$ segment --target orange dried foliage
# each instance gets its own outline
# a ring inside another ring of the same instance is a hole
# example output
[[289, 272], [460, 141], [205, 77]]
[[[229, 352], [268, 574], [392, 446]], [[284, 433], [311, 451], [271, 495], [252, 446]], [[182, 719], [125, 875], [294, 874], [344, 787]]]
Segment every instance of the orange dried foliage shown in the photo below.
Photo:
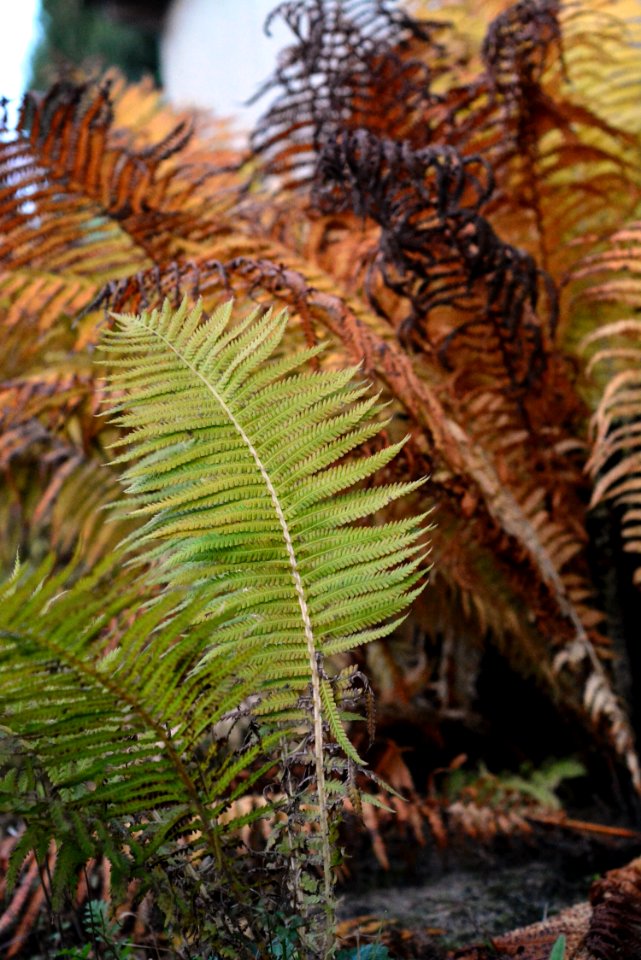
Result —
[[[435, 573], [425, 631], [441, 666], [423, 661], [410, 677], [401, 640], [387, 651], [395, 697], [410, 711], [418, 695], [426, 695], [438, 720], [454, 707], [447, 685], [450, 642], [480, 648], [490, 638], [519, 672], [531, 674], [627, 768], [638, 790], [641, 776], [627, 714], [612, 685], [609, 637], [587, 560], [587, 507], [591, 491], [585, 425], [591, 406], [576, 377], [578, 300], [558, 284], [573, 269], [572, 292], [600, 273], [589, 302], [637, 304], [635, 227], [620, 232], [604, 253], [596, 246], [639, 200], [638, 129], [602, 107], [626, 92], [599, 61], [588, 26], [598, 13], [549, 0], [491, 5], [498, 15], [477, 47], [464, 28], [361, 1], [309, 0], [284, 8], [299, 40], [273, 78], [282, 95], [257, 126], [249, 166], [254, 178], [249, 190], [219, 127], [166, 110], [149, 84], [128, 88], [114, 75], [107, 84], [59, 85], [42, 98], [28, 96], [18, 128], [0, 137], [0, 328], [8, 350], [2, 360], [0, 458], [5, 480], [0, 509], [10, 533], [2, 559], [7, 565], [34, 534], [66, 554], [82, 536], [92, 561], [112, 543], [96, 518], [112, 491], [105, 448], [112, 437], [95, 417], [97, 387], [89, 357], [108, 308], [129, 312], [171, 298], [202, 296], [206, 310], [229, 297], [288, 305], [292, 314], [289, 343], [327, 341], [319, 363], [336, 366], [357, 363], [390, 403], [393, 436], [412, 435], [401, 467], [404, 477], [432, 474], [416, 510], [436, 505]], [[469, 804], [460, 821], [480, 833], [510, 826], [496, 818], [484, 828]], [[423, 814], [442, 841], [447, 827], [444, 811], [429, 804]], [[607, 51], [627, 50], [624, 30], [608, 26]], [[625, 440], [608, 426], [602, 441], [618, 454]], [[311, 74], [306, 36], [312, 17], [317, 58]], [[607, 471], [597, 494], [620, 477]], [[619, 415], [637, 416], [637, 399]], [[636, 543], [638, 519], [633, 511], [631, 543]], [[489, 11], [469, 0], [479, 20]]]

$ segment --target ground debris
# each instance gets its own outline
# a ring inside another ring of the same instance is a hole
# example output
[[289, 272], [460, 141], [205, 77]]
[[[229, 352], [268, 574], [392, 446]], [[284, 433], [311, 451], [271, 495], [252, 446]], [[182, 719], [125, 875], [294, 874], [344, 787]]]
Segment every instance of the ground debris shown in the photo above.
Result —
[[509, 958], [518, 958], [518, 960], [549, 960], [552, 949], [558, 937], [562, 934], [566, 936], [566, 957], [579, 959], [577, 952], [582, 946], [592, 913], [590, 905], [584, 902], [568, 908], [551, 919], [517, 929], [505, 935], [491, 938], [489, 943], [453, 951], [447, 956], [453, 960], [503, 960]]
[[625, 867], [609, 871], [604, 877], [594, 882], [590, 890], [589, 901], [569, 908], [549, 920], [518, 929], [504, 936], [492, 938], [489, 944], [456, 951], [449, 955], [452, 960], [498, 960], [510, 958], [521, 960], [548, 960], [555, 942], [563, 934], [566, 939], [566, 960], [634, 960], [641, 957], [641, 858], [637, 858]]
[[[506, 934], [483, 937], [483, 942], [448, 950], [445, 946], [450, 930], [409, 923], [407, 915], [402, 921], [388, 916], [359, 916], [339, 924], [339, 935], [344, 944], [355, 947], [375, 942], [387, 946], [391, 956], [403, 960], [491, 960], [548, 960], [555, 943], [562, 934], [566, 939], [564, 960], [639, 960], [641, 956], [641, 856], [624, 867], [610, 871], [592, 884], [588, 900], [568, 907], [549, 919], [518, 928]], [[522, 887], [522, 895], [527, 898], [527, 887]]]

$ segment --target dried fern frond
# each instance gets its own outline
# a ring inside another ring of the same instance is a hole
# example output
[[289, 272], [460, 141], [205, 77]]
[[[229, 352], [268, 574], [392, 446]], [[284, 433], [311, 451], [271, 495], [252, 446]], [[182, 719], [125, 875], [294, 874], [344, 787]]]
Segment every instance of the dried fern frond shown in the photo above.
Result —
[[641, 36], [637, 0], [584, 0], [580, 3], [564, 2], [561, 8], [560, 18], [565, 39], [564, 50], [565, 68], [575, 96], [594, 113], [610, 125], [616, 117], [616, 128], [637, 135], [641, 132], [641, 122], [634, 106], [641, 94], [641, 68], [638, 55], [638, 46]]
[[[558, 250], [561, 237], [566, 244], [577, 236], [577, 225], [584, 234], [590, 229], [603, 230], [607, 222], [614, 226], [613, 207], [631, 209], [638, 200], [640, 184], [635, 157], [636, 142], [627, 129], [612, 120], [614, 113], [598, 110], [597, 102], [588, 97], [574, 69], [584, 63], [590, 70], [596, 59], [590, 36], [590, 4], [567, 4], [552, 0], [523, 0], [508, 7], [489, 25], [482, 49], [485, 74], [481, 85], [488, 90], [492, 109], [478, 113], [479, 129], [471, 135], [470, 144], [492, 164], [498, 188], [492, 212], [500, 230], [538, 256], [542, 267], [560, 279], [573, 251]], [[617, 83], [608, 70], [610, 86]]]
[[[262, 156], [270, 172], [282, 174], [296, 183], [304, 180], [314, 162], [314, 154], [328, 136], [342, 127], [392, 131], [400, 137], [423, 137], [425, 109], [441, 99], [431, 91], [432, 81], [444, 67], [439, 63], [442, 51], [438, 38], [445, 24], [432, 20], [417, 20], [388, 0], [291, 0], [277, 6], [268, 19], [267, 28], [277, 18], [283, 19], [294, 35], [296, 43], [288, 49], [286, 58], [254, 99], [271, 89], [280, 90], [279, 96], [251, 135], [254, 153]], [[414, 43], [427, 44], [433, 57], [413, 57]]]
[[[517, 392], [539, 375], [545, 363], [544, 329], [536, 313], [540, 276], [532, 257], [502, 242], [478, 211], [492, 193], [492, 172], [479, 156], [463, 157], [453, 148], [429, 147], [414, 151], [407, 144], [379, 138], [364, 130], [330, 136], [319, 151], [311, 200], [323, 211], [331, 213], [347, 209], [356, 216], [371, 219], [381, 227], [376, 259], [385, 285], [410, 303], [411, 312], [400, 324], [399, 335], [409, 342], [426, 343], [438, 352], [446, 365], [456, 367], [462, 363], [456, 357], [459, 340], [474, 358], [475, 371], [487, 384]], [[432, 315], [439, 307], [447, 309], [451, 327], [432, 332]], [[549, 332], [553, 334], [555, 299], [553, 295]]]
[[[185, 146], [192, 132], [184, 121], [159, 142], [143, 149], [130, 148], [121, 134], [116, 136], [108, 81], [100, 87], [58, 84], [41, 100], [30, 94], [25, 97], [17, 130], [12, 134], [5, 133], [0, 154], [0, 175], [5, 185], [0, 217], [3, 235], [12, 237], [10, 247], [0, 247], [0, 259], [14, 270], [22, 265], [105, 280], [167, 258], [205, 235], [204, 218], [211, 231], [213, 210], [205, 219], [199, 185], [202, 175], [181, 176], [176, 170], [166, 169], [166, 161]], [[81, 229], [90, 220], [91, 232]]]
[[[590, 727], [597, 723], [625, 758], [638, 788], [641, 784], [633, 737], [603, 660], [609, 655], [586, 558], [585, 481], [580, 475], [586, 452], [580, 433], [584, 415], [568, 359], [555, 343], [555, 288], [544, 277], [560, 278], [579, 256], [578, 242], [588, 229], [602, 236], [621, 213], [639, 202], [636, 135], [595, 109], [568, 81], [565, 57], [571, 53], [572, 69], [592, 56], [573, 12], [553, 0], [526, 0], [499, 11], [476, 55], [464, 56], [464, 90], [448, 70], [431, 72], [423, 101], [421, 132], [412, 126], [411, 110], [404, 129], [391, 118], [389, 127], [357, 110], [358, 88], [346, 70], [336, 84], [342, 107], [330, 114], [322, 97], [311, 107], [311, 91], [324, 83], [323, 70], [333, 46], [352, 50], [371, 42], [368, 25], [380, 6], [366, 3], [363, 31], [348, 7], [340, 24], [328, 15], [296, 19], [290, 62], [295, 64], [296, 88], [285, 71], [273, 76], [281, 91], [278, 115], [267, 111], [254, 148], [258, 160], [266, 156], [265, 170], [282, 173], [286, 189], [281, 210], [264, 217], [264, 235], [292, 251], [283, 269], [271, 267], [274, 285], [282, 290], [298, 256], [320, 268], [312, 276], [296, 267], [305, 279], [291, 282], [292, 291], [315, 288], [306, 298], [309, 317], [318, 316], [309, 304], [341, 299], [329, 287], [338, 278], [345, 301], [334, 306], [333, 330], [349, 348], [390, 371], [391, 390], [425, 434], [430, 458], [447, 471], [442, 488], [450, 494], [461, 477], [477, 523], [469, 538], [500, 536], [513, 565], [518, 552], [529, 568], [506, 574], [545, 638], [543, 658], [565, 700], [571, 686]], [[452, 34], [445, 30], [421, 36], [425, 5], [413, 4], [415, 32], [408, 46], [384, 23], [376, 35], [376, 50], [393, 49], [400, 62], [422, 60], [428, 71], [447, 60]], [[414, 326], [412, 368], [391, 336], [360, 322], [366, 298], [400, 330], [409, 315]], [[484, 192], [480, 169], [490, 169], [495, 190]], [[248, 272], [262, 283], [271, 266], [249, 267]], [[572, 320], [564, 302], [560, 318], [564, 334]], [[279, 123], [289, 105], [295, 126]], [[426, 161], [420, 177], [408, 159]], [[454, 369], [449, 382], [444, 373], [447, 359]], [[561, 614], [552, 626], [551, 607]], [[306, 158], [299, 177], [296, 161]]]
[[[589, 34], [593, 19], [590, 5], [563, 5], [557, 0], [520, 0], [492, 20], [475, 56], [469, 52], [462, 56], [455, 27], [465, 36], [468, 12], [454, 5], [439, 10], [440, 22], [426, 6], [416, 3], [395, 23], [386, 4], [370, 1], [336, 5], [318, 1], [309, 13], [309, 4], [285, 4], [279, 9], [295, 36], [286, 61], [266, 86], [280, 89], [280, 96], [260, 122], [253, 140], [254, 152], [265, 161], [267, 170], [285, 173], [287, 185], [306, 183], [326, 142], [337, 134], [363, 129], [376, 136], [404, 141], [415, 149], [431, 145], [455, 147], [465, 156], [480, 154], [493, 168], [498, 188], [493, 207], [494, 224], [515, 243], [540, 257], [542, 267], [561, 277], [565, 261], [557, 246], [559, 238], [570, 239], [579, 222], [584, 232], [592, 225], [602, 230], [613, 205], [638, 201], [641, 184], [636, 170], [634, 138], [625, 126], [612, 124], [605, 94], [609, 52], [604, 53], [601, 85], [595, 105], [583, 88], [581, 68], [595, 62]], [[634, 92], [617, 81], [618, 105], [634, 109]], [[405, 90], [406, 78], [422, 67], [421, 90]], [[622, 53], [634, 50], [634, 34], [617, 37]], [[369, 109], [361, 109], [365, 86]], [[395, 63], [392, 73], [380, 64]], [[582, 173], [569, 178], [569, 169]]]
[[[633, 317], [605, 325], [586, 338], [583, 345], [595, 348], [590, 361], [591, 369], [608, 370], [608, 381], [600, 399], [592, 421], [593, 445], [592, 453], [587, 465], [594, 482], [591, 506], [608, 499], [621, 510], [621, 529], [625, 550], [638, 556], [641, 552], [641, 321]], [[634, 582], [641, 585], [641, 566], [637, 560]]]
[[[8, 471], [1, 507], [9, 532], [4, 560], [8, 569], [18, 547], [23, 556], [49, 538], [48, 513], [77, 463], [88, 467], [105, 461], [99, 434], [105, 425], [94, 418], [97, 400], [93, 373], [88, 368], [87, 350], [92, 350], [105, 317], [92, 307], [106, 279], [118, 280], [163, 258], [209, 242], [231, 204], [236, 175], [222, 170], [233, 158], [218, 128], [160, 107], [159, 94], [144, 83], [127, 88], [114, 71], [102, 81], [83, 85], [59, 84], [43, 96], [27, 95], [17, 129], [0, 128], [0, 219], [4, 241], [0, 245], [0, 329], [4, 348], [0, 364], [3, 416], [2, 460]], [[55, 544], [66, 556], [72, 529], [81, 536], [83, 525], [70, 521], [62, 538], [59, 525]]]
[[[635, 220], [612, 234], [607, 243], [579, 263], [571, 278], [576, 290], [574, 305], [578, 329], [593, 328], [580, 340], [579, 349], [586, 361], [586, 374], [589, 379], [589, 392], [594, 411], [591, 423], [592, 450], [586, 468], [593, 481], [591, 506], [608, 501], [613, 507], [620, 525], [625, 550], [638, 555], [641, 551], [640, 499], [641, 479], [641, 431], [639, 424], [641, 393], [641, 324], [633, 313], [641, 307], [641, 268], [638, 261], [641, 248], [641, 224]], [[639, 584], [641, 575], [638, 568], [633, 579]]]
[[[592, 885], [588, 902], [568, 908], [552, 919], [528, 926], [491, 939], [489, 949], [493, 955], [516, 956], [525, 960], [549, 960], [553, 946], [560, 938], [564, 937], [564, 956], [569, 960], [615, 960], [619, 957], [635, 957], [641, 948], [639, 929], [641, 918], [641, 865], [637, 858], [623, 868], [612, 870]], [[487, 946], [476, 946], [457, 951], [457, 960], [486, 960], [489, 955]]]

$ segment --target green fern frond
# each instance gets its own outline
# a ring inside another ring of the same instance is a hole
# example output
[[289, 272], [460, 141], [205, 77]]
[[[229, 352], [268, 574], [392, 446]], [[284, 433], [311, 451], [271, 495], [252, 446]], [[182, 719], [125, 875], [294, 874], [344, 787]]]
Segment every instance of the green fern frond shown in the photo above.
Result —
[[[286, 322], [284, 314], [249, 315], [241, 323], [232, 323], [229, 303], [203, 324], [200, 309], [189, 311], [185, 303], [176, 313], [167, 304], [162, 312], [118, 318], [118, 328], [105, 336], [113, 373], [109, 394], [114, 400], [125, 394], [115, 411], [117, 426], [130, 429], [128, 448], [117, 461], [134, 461], [125, 475], [128, 497], [123, 509], [152, 517], [128, 539], [137, 563], [154, 559], [156, 580], [194, 585], [207, 579], [217, 596], [210, 610], [225, 608], [238, 612], [238, 640], [250, 621], [252, 644], [260, 647], [265, 666], [286, 657], [308, 683], [312, 662], [327, 649], [342, 649], [356, 633], [398, 615], [421, 576], [416, 541], [423, 518], [374, 528], [351, 525], [417, 487], [419, 483], [352, 489], [392, 459], [400, 445], [386, 448], [372, 456], [346, 460], [345, 455], [380, 431], [381, 424], [371, 425], [377, 402], [352, 384], [353, 371], [302, 375], [272, 356], [280, 344]], [[204, 662], [215, 660], [217, 645], [213, 646]], [[292, 705], [301, 690], [291, 689]], [[276, 690], [264, 695], [264, 708]], [[234, 644], [234, 632], [224, 642]]]
[[[309, 862], [322, 864], [326, 901], [330, 899], [332, 859], [329, 811], [343, 760], [328, 761], [327, 734], [351, 760], [360, 760], [345, 733], [346, 712], [324, 664], [324, 657], [386, 634], [396, 626], [420, 586], [425, 549], [421, 544], [423, 518], [366, 526], [360, 522], [418, 485], [364, 486], [395, 453], [399, 445], [365, 456], [353, 452], [380, 430], [378, 402], [352, 381], [352, 372], [309, 373], [276, 355], [286, 323], [285, 315], [251, 315], [234, 323], [229, 303], [204, 323], [199, 308], [122, 317], [107, 338], [108, 364], [114, 372], [106, 391], [116, 405], [115, 421], [130, 434], [120, 461], [131, 462], [124, 481], [130, 491], [119, 512], [144, 511], [147, 521], [127, 537], [126, 548], [83, 577], [78, 566], [53, 572], [51, 562], [35, 570], [19, 569], [0, 589], [0, 808], [24, 815], [27, 825], [11, 875], [30, 849], [43, 859], [55, 839], [57, 852], [53, 894], [59, 900], [75, 872], [90, 856], [107, 853], [118, 878], [137, 873], [188, 832], [190, 851], [209, 855], [224, 878], [223, 835], [270, 812], [267, 808], [247, 819], [227, 816], [231, 804], [265, 776], [279, 754], [304, 752], [315, 770], [315, 793], [305, 797], [305, 822], [316, 840], [307, 844]], [[216, 728], [251, 714], [253, 725], [237, 749]], [[301, 368], [315, 351], [301, 353]], [[292, 841], [292, 857], [303, 841]]]
[[[422, 482], [353, 489], [392, 459], [402, 443], [367, 457], [344, 458], [378, 432], [376, 400], [351, 383], [355, 371], [300, 374], [290, 361], [274, 357], [283, 336], [287, 316], [270, 312], [233, 322], [229, 302], [203, 323], [199, 307], [190, 311], [185, 301], [180, 309], [117, 317], [117, 327], [105, 336], [112, 374], [107, 394], [118, 403], [112, 411], [117, 427], [130, 430], [128, 449], [117, 461], [134, 461], [124, 476], [129, 496], [125, 508], [152, 517], [131, 535], [127, 544], [139, 563], [153, 561], [155, 581], [193, 586], [206, 582], [212, 593], [207, 616], [231, 615], [224, 636], [214, 638], [200, 666], [215, 682], [222, 661], [232, 649], [252, 651], [247, 657], [236, 656], [236, 682], [260, 693], [259, 715], [308, 719], [297, 705], [311, 682], [315, 761], [321, 834], [328, 837], [324, 765], [325, 727], [349, 755], [358, 759], [346, 736], [330, 685], [323, 678], [323, 654], [349, 649], [380, 632], [385, 621], [392, 628], [417, 591], [423, 557], [416, 554], [421, 522], [368, 528], [351, 525], [414, 489]], [[330, 850], [324, 849], [326, 895], [330, 894]]]

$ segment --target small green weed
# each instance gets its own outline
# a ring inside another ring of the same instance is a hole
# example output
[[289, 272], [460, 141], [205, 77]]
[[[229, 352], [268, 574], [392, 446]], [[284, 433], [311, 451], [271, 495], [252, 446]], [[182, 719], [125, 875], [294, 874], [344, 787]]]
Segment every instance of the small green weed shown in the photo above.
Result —
[[336, 956], [336, 960], [393, 960], [386, 946], [382, 944], [369, 944], [363, 946], [345, 949], [338, 952]]
[[564, 960], [565, 956], [566, 938], [564, 935], [559, 936], [554, 945], [550, 954], [549, 960]]
[[64, 949], [58, 952], [57, 958], [70, 958], [70, 960], [88, 960], [93, 951], [95, 957], [99, 957], [103, 960], [134, 960], [134, 945], [130, 941], [118, 939], [121, 926], [119, 920], [108, 917], [109, 905], [105, 900], [93, 900], [88, 902], [85, 908], [83, 920], [83, 925], [89, 940], [82, 946]]

